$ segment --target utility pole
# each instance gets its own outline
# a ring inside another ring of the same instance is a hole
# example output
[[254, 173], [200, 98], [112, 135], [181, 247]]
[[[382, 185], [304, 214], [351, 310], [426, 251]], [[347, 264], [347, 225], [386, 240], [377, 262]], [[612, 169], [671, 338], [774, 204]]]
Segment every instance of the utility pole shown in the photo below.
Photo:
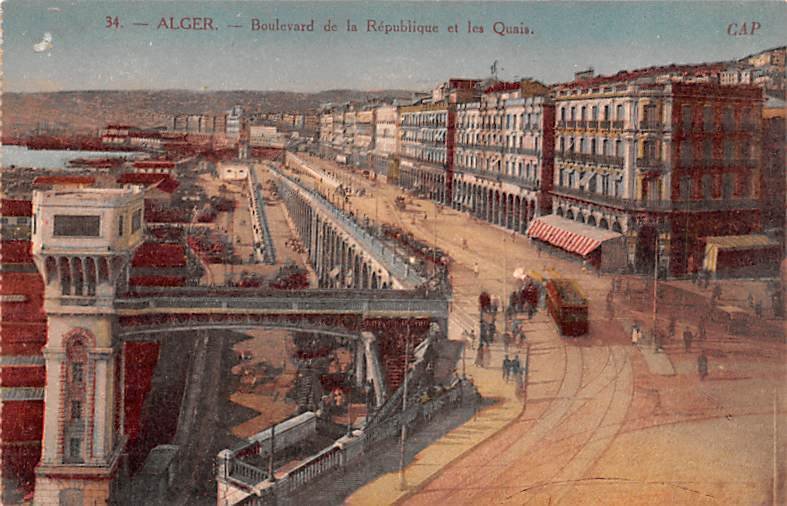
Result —
[[654, 256], [654, 271], [653, 294], [652, 315], [653, 333], [654, 349], [658, 352], [659, 344], [656, 337], [657, 333], [657, 307], [658, 285], [658, 276], [659, 254], [659, 234], [658, 227], [656, 227], [656, 232]]
[[405, 454], [405, 444], [407, 428], [406, 426], [405, 415], [407, 406], [408, 366], [408, 362], [410, 339], [410, 330], [408, 325], [407, 330], [405, 352], [404, 357], [403, 392], [401, 421], [400, 455], [399, 464], [400, 486], [400, 490], [406, 490], [407, 486], [405, 476], [404, 466]]
[[778, 492], [778, 461], [777, 454], [778, 456], [777, 435], [777, 396], [774, 392], [773, 403], [773, 456], [772, 467], [773, 465], [772, 474], [772, 505], [780, 504], [777, 500]]
[[268, 469], [269, 479], [271, 482], [275, 481], [274, 468], [275, 439], [275, 432], [276, 424], [274, 423], [271, 427], [271, 445], [268, 465]]

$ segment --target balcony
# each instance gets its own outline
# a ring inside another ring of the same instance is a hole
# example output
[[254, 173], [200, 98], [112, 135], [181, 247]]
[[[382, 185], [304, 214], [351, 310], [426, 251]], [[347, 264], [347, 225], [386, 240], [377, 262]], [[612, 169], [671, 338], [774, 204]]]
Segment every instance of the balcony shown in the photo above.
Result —
[[653, 120], [640, 121], [639, 128], [641, 130], [656, 131], [660, 131], [663, 129], [663, 125], [661, 122]]
[[500, 183], [501, 182], [505, 182], [530, 190], [538, 190], [539, 184], [537, 180], [518, 176], [504, 174], [493, 171], [486, 171], [457, 165], [456, 172], [471, 174], [484, 179]]
[[659, 171], [663, 170], [664, 166], [664, 161], [653, 158], [637, 158], [637, 168], [647, 171]]
[[621, 168], [624, 166], [624, 158], [620, 157], [604, 155], [569, 152], [565, 152], [556, 154], [556, 160], [565, 162], [580, 163], [598, 165], [603, 165]]
[[663, 212], [686, 211], [715, 211], [732, 210], [755, 209], [759, 208], [759, 202], [754, 199], [721, 199], [699, 200], [657, 200], [625, 199], [621, 197], [610, 196], [563, 186], [556, 186], [552, 193], [557, 195], [624, 210], [635, 211], [659, 211]]

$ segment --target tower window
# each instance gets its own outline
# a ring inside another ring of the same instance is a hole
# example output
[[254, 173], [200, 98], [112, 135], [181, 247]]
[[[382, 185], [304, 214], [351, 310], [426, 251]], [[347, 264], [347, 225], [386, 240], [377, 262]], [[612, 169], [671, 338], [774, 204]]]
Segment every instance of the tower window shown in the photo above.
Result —
[[76, 383], [81, 383], [83, 380], [83, 363], [72, 363], [72, 381]]
[[81, 438], [70, 438], [69, 443], [69, 454], [70, 458], [75, 459], [81, 459]]
[[80, 420], [82, 415], [81, 402], [77, 400], [71, 400], [71, 420]]

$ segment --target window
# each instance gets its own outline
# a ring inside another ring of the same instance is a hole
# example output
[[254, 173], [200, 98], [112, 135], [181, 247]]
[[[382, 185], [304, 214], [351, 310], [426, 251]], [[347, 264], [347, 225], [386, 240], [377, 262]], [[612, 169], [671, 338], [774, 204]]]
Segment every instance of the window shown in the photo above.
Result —
[[603, 119], [605, 120], [609, 120], [610, 118], [610, 109], [609, 105], [605, 105], [603, 111]]
[[32, 216], [32, 233], [34, 234], [36, 233], [37, 225], [37, 221], [36, 216], [34, 213]]
[[69, 455], [71, 459], [81, 459], [81, 438], [70, 438], [69, 445]]
[[729, 131], [733, 130], [734, 126], [734, 120], [733, 111], [731, 107], [726, 107], [723, 112], [723, 126], [725, 131]]
[[722, 183], [722, 199], [730, 199], [733, 197], [734, 183], [734, 175], [729, 173], [723, 174]]
[[597, 181], [596, 174], [594, 174], [590, 176], [588, 183], [588, 191], [595, 193], [597, 192]]
[[616, 108], [616, 118], [614, 118], [618, 121], [623, 121], [624, 119], [624, 107], [622, 104], [618, 104]]
[[595, 155], [597, 152], [597, 142], [595, 138], [594, 137], [591, 141], [590, 152]]
[[560, 115], [561, 121], [565, 121], [566, 119], [566, 112], [565, 107], [564, 107], [560, 109]]
[[607, 195], [609, 194], [610, 190], [610, 176], [606, 174], [602, 176], [602, 194]]
[[711, 106], [705, 106], [703, 109], [703, 127], [705, 131], [714, 131], [714, 123], [713, 110]]
[[680, 146], [681, 150], [680, 152], [681, 160], [684, 164], [688, 164], [692, 163], [693, 159], [693, 145], [691, 141], [684, 141]]
[[72, 381], [76, 383], [81, 383], [83, 380], [83, 363], [72, 363]]
[[727, 161], [732, 160], [733, 156], [734, 146], [732, 141], [728, 139], [724, 141], [724, 159]]
[[82, 417], [81, 402], [78, 400], [71, 400], [71, 420], [80, 420]]
[[592, 117], [591, 119], [595, 121], [598, 120], [598, 108], [597, 106], [593, 106], [592, 109]]
[[712, 142], [710, 139], [706, 139], [703, 143], [703, 159], [707, 161], [708, 161], [712, 160], [713, 156], [712, 151]]
[[119, 214], [118, 219], [118, 236], [122, 237], [124, 234], [124, 216]]
[[54, 228], [53, 235], [63, 237], [100, 237], [100, 216], [59, 215], [54, 215]]
[[702, 189], [703, 199], [708, 200], [713, 199], [713, 185], [712, 176], [707, 174], [702, 176]]
[[683, 200], [687, 200], [691, 199], [692, 195], [692, 180], [690, 176], [681, 176], [679, 184], [680, 198]]
[[131, 222], [132, 229], [132, 233], [137, 232], [141, 227], [142, 209], [138, 209], [133, 212], [132, 217], [132, 224]]
[[616, 140], [615, 147], [615, 156], [619, 158], [623, 158], [624, 156], [623, 145], [622, 141], [618, 140]]
[[691, 106], [685, 106], [681, 109], [681, 113], [682, 129], [685, 131], [690, 131], [692, 127], [693, 113]]

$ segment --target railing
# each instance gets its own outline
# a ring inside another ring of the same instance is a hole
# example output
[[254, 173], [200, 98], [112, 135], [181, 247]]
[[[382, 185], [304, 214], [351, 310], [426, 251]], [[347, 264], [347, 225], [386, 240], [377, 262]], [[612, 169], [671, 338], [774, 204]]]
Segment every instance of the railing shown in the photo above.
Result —
[[660, 170], [664, 168], [664, 161], [651, 158], [637, 158], [637, 167], [642, 169], [655, 170]]
[[265, 480], [269, 479], [270, 476], [267, 471], [242, 461], [237, 458], [234, 458], [228, 462], [229, 469], [228, 472], [228, 477], [247, 485], [253, 486]]
[[604, 165], [622, 168], [624, 165], [624, 158], [622, 157], [604, 155], [570, 152], [562, 152], [555, 155], [557, 160], [562, 161], [600, 165]]
[[268, 264], [275, 264], [276, 260], [276, 253], [264, 207], [264, 201], [259, 190], [259, 184], [256, 177], [256, 171], [253, 167], [248, 170], [249, 195], [252, 202], [252, 213], [256, 216], [262, 237], [263, 247], [263, 261]]
[[485, 171], [466, 167], [461, 165], [456, 168], [457, 172], [473, 174], [478, 177], [492, 181], [499, 182], [504, 181], [529, 190], [536, 190], [540, 187], [538, 181], [533, 179], [490, 171]]
[[639, 130], [659, 130], [663, 129], [663, 125], [661, 122], [657, 121], [645, 120], [647, 121], [641, 121], [639, 125]]
[[404, 259], [398, 258], [390, 248], [386, 248], [384, 244], [370, 234], [333, 205], [317, 191], [306, 187], [289, 177], [270, 166], [270, 171], [279, 176], [280, 180], [289, 186], [291, 191], [299, 191], [309, 195], [320, 209], [334, 218], [338, 225], [346, 229], [352, 236], [370, 254], [404, 285], [418, 286], [425, 281], [406, 265]]
[[631, 210], [666, 211], [706, 211], [748, 209], [756, 209], [759, 205], [758, 201], [753, 199], [702, 200], [644, 200], [628, 199], [595, 193], [562, 186], [558, 186], [553, 191], [553, 195], [579, 199], [615, 208]]
[[133, 299], [117, 299], [113, 307], [122, 315], [124, 311], [132, 311], [146, 309], [164, 310], [169, 309], [193, 309], [197, 314], [199, 309], [208, 309], [245, 310], [252, 312], [279, 312], [283, 311], [304, 312], [360, 313], [384, 313], [425, 314], [441, 317], [447, 315], [449, 301], [436, 299], [409, 300], [359, 299], [352, 296], [353, 291], [345, 292], [342, 296], [323, 299], [307, 298], [298, 299], [278, 297], [254, 297], [206, 298], [164, 297], [158, 296]]
[[324, 474], [342, 466], [343, 462], [343, 457], [341, 448], [334, 446], [319, 453], [310, 459], [289, 472], [286, 478], [286, 484], [287, 490], [291, 493], [296, 491], [308, 483], [318, 478]]

